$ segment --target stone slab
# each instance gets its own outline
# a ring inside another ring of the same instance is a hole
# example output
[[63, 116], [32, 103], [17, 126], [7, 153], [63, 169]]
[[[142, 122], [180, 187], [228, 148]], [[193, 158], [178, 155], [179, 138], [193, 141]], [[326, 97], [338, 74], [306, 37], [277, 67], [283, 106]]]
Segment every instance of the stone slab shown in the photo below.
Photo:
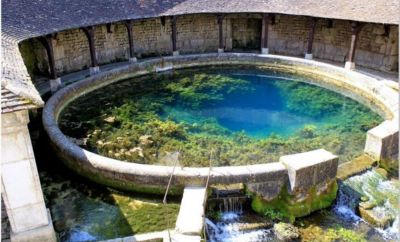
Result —
[[362, 155], [350, 161], [340, 164], [338, 168], [337, 177], [338, 179], [343, 181], [344, 180], [351, 176], [358, 174], [371, 168], [377, 164], [377, 161], [371, 157], [365, 154]]
[[176, 232], [185, 235], [200, 235], [202, 232], [204, 224], [204, 218], [205, 202], [207, 194], [206, 187], [201, 187], [189, 186], [185, 187], [181, 204], [176, 224]]
[[338, 157], [323, 149], [319, 149], [313, 151], [283, 156], [280, 158], [280, 162], [285, 165], [288, 171], [290, 186], [292, 192], [298, 190], [302, 191], [306, 191], [313, 186], [325, 182], [330, 179], [335, 179], [337, 173], [338, 161]]

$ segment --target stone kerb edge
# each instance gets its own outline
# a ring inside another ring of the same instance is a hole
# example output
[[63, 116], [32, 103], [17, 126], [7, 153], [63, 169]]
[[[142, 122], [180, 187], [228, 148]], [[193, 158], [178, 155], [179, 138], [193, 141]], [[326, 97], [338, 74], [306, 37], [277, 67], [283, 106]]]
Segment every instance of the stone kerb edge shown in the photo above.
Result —
[[[165, 180], [170, 174], [172, 167], [147, 165], [129, 163], [101, 156], [85, 150], [69, 141], [61, 132], [58, 127], [57, 121], [60, 113], [67, 104], [80, 96], [93, 90], [110, 84], [122, 79], [137, 76], [144, 75], [154, 70], [158, 64], [164, 65], [166, 60], [173, 63], [175, 69], [216, 64], [240, 63], [242, 60], [247, 61], [266, 62], [276, 62], [283, 61], [292, 65], [303, 64], [318, 69], [331, 68], [336, 72], [343, 72], [342, 68], [310, 60], [306, 60], [298, 58], [277, 56], [260, 56], [256, 54], [244, 54], [226, 53], [222, 54], [208, 54], [168, 57], [143, 61], [101, 73], [70, 85], [62, 89], [53, 96], [47, 103], [43, 111], [43, 122], [45, 129], [53, 143], [59, 151], [64, 153], [63, 158], [67, 161], [67, 165], [84, 175], [86, 173], [95, 174], [103, 179], [116, 179], [124, 183], [132, 181], [150, 183], [149, 176], [155, 176], [152, 182], [165, 184]], [[275, 177], [280, 175], [287, 174], [286, 168], [275, 163], [269, 164], [253, 165], [238, 167], [221, 167], [213, 168], [210, 182], [215, 183], [234, 183], [238, 181], [247, 182], [263, 182], [266, 178], [265, 174], [269, 174]], [[186, 185], [188, 181], [198, 183], [204, 181], [207, 174], [208, 168], [178, 168], [176, 174], [175, 185]], [[148, 66], [154, 66], [152, 70], [147, 69]]]

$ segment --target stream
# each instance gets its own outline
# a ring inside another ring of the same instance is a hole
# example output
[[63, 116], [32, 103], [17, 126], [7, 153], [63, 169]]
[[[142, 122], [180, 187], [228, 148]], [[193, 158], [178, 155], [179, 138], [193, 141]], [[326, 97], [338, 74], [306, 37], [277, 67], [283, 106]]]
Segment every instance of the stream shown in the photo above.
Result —
[[[400, 241], [399, 205], [400, 193], [399, 181], [394, 179], [389, 180], [384, 176], [374, 171], [368, 171], [362, 174], [352, 177], [346, 180], [341, 184], [336, 202], [331, 208], [316, 212], [306, 217], [297, 219], [295, 225], [299, 230], [301, 241]], [[273, 229], [273, 224], [269, 223], [262, 225], [257, 225], [258, 222], [248, 221], [248, 209], [238, 210], [227, 210], [224, 208], [233, 208], [244, 207], [244, 204], [231, 204], [238, 200], [226, 198], [222, 201], [230, 206], [222, 205], [223, 209], [219, 208], [221, 213], [218, 219], [214, 220], [207, 218], [206, 223], [207, 234], [209, 241], [216, 242], [228, 242], [245, 241], [250, 242], [273, 241], [279, 241], [276, 236]], [[369, 203], [370, 210], [381, 218], [387, 217], [390, 222], [386, 227], [381, 228], [377, 226], [373, 226], [360, 216], [358, 210], [358, 204], [362, 204]], [[261, 216], [253, 214], [253, 219], [261, 221], [264, 219]], [[257, 226], [263, 228], [255, 229], [250, 229]]]

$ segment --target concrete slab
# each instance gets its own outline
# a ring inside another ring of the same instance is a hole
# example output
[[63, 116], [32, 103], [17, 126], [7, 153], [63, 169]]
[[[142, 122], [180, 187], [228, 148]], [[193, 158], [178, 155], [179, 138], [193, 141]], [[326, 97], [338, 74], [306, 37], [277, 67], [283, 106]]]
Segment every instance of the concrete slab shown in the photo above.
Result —
[[187, 186], [189, 187], [185, 187], [181, 204], [176, 224], [176, 232], [185, 235], [200, 235], [202, 232], [204, 223], [204, 219], [205, 199], [207, 195], [206, 187]]

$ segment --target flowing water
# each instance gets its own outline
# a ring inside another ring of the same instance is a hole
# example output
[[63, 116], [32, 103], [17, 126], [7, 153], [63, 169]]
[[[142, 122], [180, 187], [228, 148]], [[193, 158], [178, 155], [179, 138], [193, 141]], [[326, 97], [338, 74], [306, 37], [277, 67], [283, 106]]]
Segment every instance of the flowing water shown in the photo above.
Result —
[[[337, 199], [331, 209], [325, 209], [314, 213], [309, 216], [295, 220], [295, 226], [299, 228], [301, 237], [301, 241], [344, 241], [353, 242], [372, 241], [377, 242], [382, 241], [400, 241], [400, 226], [399, 222], [400, 214], [400, 182], [396, 179], [388, 179], [374, 170], [346, 179], [340, 186]], [[273, 231], [273, 223], [258, 215], [252, 215], [249, 220], [248, 215], [250, 209], [237, 199], [227, 197], [221, 202], [219, 207], [220, 215], [216, 218], [208, 218], [206, 222], [209, 241], [218, 242], [245, 241], [253, 242], [266, 241], [279, 241]], [[362, 201], [372, 203], [376, 206], [371, 209], [381, 216], [377, 218], [390, 217], [390, 224], [385, 228], [381, 228], [370, 224], [361, 217], [358, 212], [358, 206]], [[260, 225], [260, 221], [266, 222]], [[253, 226], [262, 228], [251, 229], [255, 227]]]

